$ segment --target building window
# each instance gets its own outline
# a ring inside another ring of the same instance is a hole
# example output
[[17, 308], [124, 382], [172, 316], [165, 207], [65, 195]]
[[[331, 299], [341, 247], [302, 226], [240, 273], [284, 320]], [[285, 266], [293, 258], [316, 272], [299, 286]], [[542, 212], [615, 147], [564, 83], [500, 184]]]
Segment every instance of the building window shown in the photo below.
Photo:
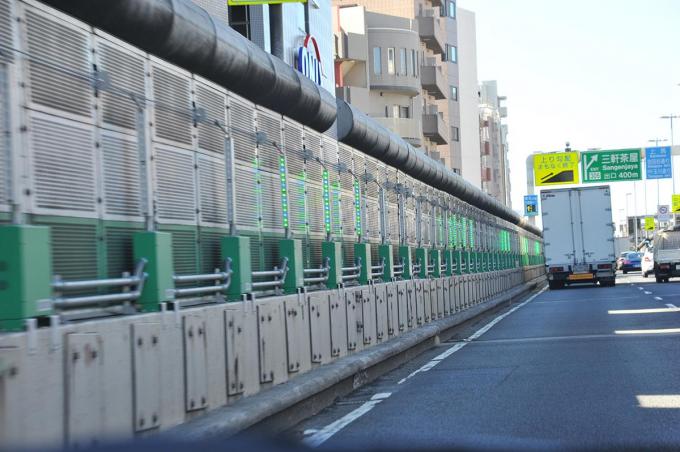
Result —
[[400, 55], [399, 59], [400, 59], [399, 63], [400, 67], [400, 75], [404, 76], [408, 75], [407, 70], [407, 52], [405, 48], [400, 48]]
[[448, 0], [450, 1], [446, 2], [448, 3], [448, 16], [452, 18], [456, 18], [456, 5], [455, 1]]
[[374, 74], [377, 75], [381, 75], [382, 73], [381, 60], [381, 48], [379, 47], [374, 47], [373, 50], [373, 58]]
[[399, 105], [393, 105], [392, 110], [392, 117], [396, 118], [400, 117], [399, 114]]
[[450, 100], [453, 101], [458, 101], [458, 89], [456, 86], [452, 85], [450, 87]]
[[453, 128], [452, 126], [452, 139], [457, 142], [460, 141], [459, 130], [459, 128], [454, 126]]
[[445, 59], [450, 62], [455, 63], [457, 63], [457, 47], [446, 44], [446, 54]]
[[388, 48], [387, 65], [387, 70], [388, 74], [393, 75], [395, 74], [395, 48]]
[[414, 77], [418, 77], [419, 70], [418, 65], [418, 59], [416, 50], [411, 50], [411, 57], [413, 68], [413, 73]]
[[241, 34], [248, 39], [250, 39], [250, 23], [249, 10], [248, 6], [229, 6], [228, 13], [229, 21], [229, 25], [235, 30]]
[[400, 106], [399, 109], [399, 118], [410, 118], [410, 114], [409, 107], [407, 106]]

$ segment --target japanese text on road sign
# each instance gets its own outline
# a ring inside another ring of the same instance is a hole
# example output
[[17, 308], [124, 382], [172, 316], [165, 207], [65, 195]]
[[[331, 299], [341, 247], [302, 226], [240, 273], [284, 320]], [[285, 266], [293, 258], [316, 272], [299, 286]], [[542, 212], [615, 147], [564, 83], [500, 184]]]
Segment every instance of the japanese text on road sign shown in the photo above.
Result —
[[672, 207], [671, 212], [674, 213], [680, 213], [680, 194], [673, 194], [672, 197]]
[[562, 152], [558, 153], [534, 154], [534, 170], [535, 186], [563, 185], [572, 184], [576, 184], [579, 182], [578, 169], [579, 157], [577, 152]]
[[641, 180], [641, 174], [640, 149], [627, 149], [625, 150], [589, 151], [581, 153], [583, 180], [584, 183], [594, 183]]
[[525, 216], [530, 217], [538, 215], [538, 195], [525, 195], [524, 199], [525, 211]]
[[672, 170], [671, 147], [653, 147], [645, 149], [645, 159], [646, 179], [657, 179], [672, 178]]

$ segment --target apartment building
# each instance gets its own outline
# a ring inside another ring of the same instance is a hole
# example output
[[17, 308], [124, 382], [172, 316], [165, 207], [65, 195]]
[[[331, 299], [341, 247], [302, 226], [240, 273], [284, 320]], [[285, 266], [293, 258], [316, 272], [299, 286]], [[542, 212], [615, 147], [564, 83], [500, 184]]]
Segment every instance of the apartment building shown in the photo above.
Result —
[[508, 129], [505, 119], [507, 116], [506, 97], [498, 95], [497, 81], [483, 81], [479, 88], [480, 96], [479, 112], [480, 128], [482, 182], [482, 189], [506, 205], [511, 207], [510, 192], [510, 183], [508, 159], [508, 143], [507, 139]]
[[334, 12], [336, 94], [365, 112], [456, 172], [461, 173], [460, 120], [456, 6], [454, 1], [446, 0], [333, 0]]
[[462, 152], [461, 159], [461, 175], [469, 182], [482, 189], [480, 129], [480, 94], [477, 67], [476, 26], [475, 13], [458, 7], [457, 12], [458, 34], [459, 82], [458, 92], [460, 108], [460, 143]]

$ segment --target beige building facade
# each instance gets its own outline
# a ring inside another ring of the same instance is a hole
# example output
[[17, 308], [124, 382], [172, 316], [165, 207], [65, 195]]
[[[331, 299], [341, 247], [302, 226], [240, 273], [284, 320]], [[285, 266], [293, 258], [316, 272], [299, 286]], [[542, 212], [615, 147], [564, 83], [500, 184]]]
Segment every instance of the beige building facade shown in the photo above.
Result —
[[482, 189], [506, 205], [511, 207], [510, 190], [511, 192], [508, 156], [508, 128], [505, 120], [507, 116], [506, 97], [498, 95], [497, 81], [483, 81], [480, 86], [480, 103], [479, 108], [480, 128], [482, 183]]
[[461, 172], [460, 121], [458, 90], [458, 61], [456, 11], [455, 2], [447, 0], [333, 0], [334, 26], [336, 51], [335, 60], [336, 95], [359, 108], [431, 156], [457, 172]]

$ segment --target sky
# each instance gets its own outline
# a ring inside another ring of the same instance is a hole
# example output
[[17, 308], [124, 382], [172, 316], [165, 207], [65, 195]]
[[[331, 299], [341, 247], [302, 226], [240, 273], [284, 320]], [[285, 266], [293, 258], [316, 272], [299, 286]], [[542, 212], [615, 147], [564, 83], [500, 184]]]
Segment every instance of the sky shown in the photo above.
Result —
[[[507, 96], [510, 161], [513, 209], [521, 211], [526, 190], [525, 158], [535, 151], [556, 151], [564, 149], [567, 140], [575, 150], [632, 148], [651, 146], [648, 140], [658, 138], [670, 140], [670, 121], [660, 119], [660, 115], [680, 114], [680, 0], [647, 0], [643, 2], [626, 0], [458, 0], [458, 6], [476, 13], [478, 80], [498, 80], [499, 94]], [[659, 185], [660, 200], [657, 200], [657, 181], [612, 183], [613, 215], [617, 223], [627, 215], [655, 214], [658, 204], [670, 204], [673, 188], [670, 180], [663, 180]], [[675, 125], [675, 144], [680, 146], [680, 118]], [[680, 194], [680, 168], [674, 168], [677, 190]], [[680, 167], [680, 156], [675, 163]]]

